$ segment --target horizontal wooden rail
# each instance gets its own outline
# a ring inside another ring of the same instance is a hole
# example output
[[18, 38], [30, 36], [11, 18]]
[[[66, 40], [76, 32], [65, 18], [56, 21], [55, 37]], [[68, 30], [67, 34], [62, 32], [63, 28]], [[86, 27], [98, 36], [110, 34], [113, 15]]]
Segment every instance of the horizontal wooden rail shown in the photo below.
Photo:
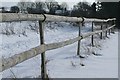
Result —
[[109, 21], [117, 20], [115, 19], [117, 18], [114, 18], [110, 19], [106, 19]]
[[81, 18], [73, 17], [62, 16], [52, 15], [47, 15], [46, 13], [46, 21], [50, 21], [61, 22], [82, 22], [83, 20], [83, 18], [79, 17]]
[[112, 21], [116, 20], [116, 18], [108, 19], [98, 19], [88, 18], [84, 18], [84, 22], [105, 22]]
[[0, 22], [6, 22], [19, 21], [31, 21], [40, 20], [44, 20], [44, 16], [40, 14], [41, 15], [28, 14], [24, 14], [20, 13], [16, 14], [18, 13], [0, 13], [0, 20], [1, 18]]
[[[0, 22], [5, 22], [20, 21], [36, 21], [40, 20], [43, 21], [44, 20], [44, 16], [41, 14], [29, 14], [15, 13], [0, 13]], [[78, 17], [80, 18], [76, 17], [69, 17], [63, 16], [51, 15], [45, 14], [46, 18], [45, 22], [46, 21], [50, 21], [61, 22], [61, 21], [66, 22], [64, 21], [69, 22], [82, 22], [84, 18], [84, 22], [93, 22], [91, 21], [98, 22], [105, 22], [113, 20], [115, 20], [115, 18], [111, 19], [104, 20], [102, 19], [94, 19], [86, 18]]]
[[95, 31], [93, 32], [89, 32], [85, 34], [81, 37], [83, 37], [83, 39], [88, 37], [92, 35], [98, 34], [99, 33], [104, 32], [114, 27], [115, 27], [115, 25], [111, 25], [113, 26], [107, 28], [107, 29]]
[[[0, 59], [1, 60], [3, 61], [1, 61], [0, 62], [2, 62], [2, 71], [4, 71], [4, 70], [12, 67], [24, 61], [36, 56], [37, 55], [45, 51], [45, 45], [41, 45], [41, 46], [36, 47], [22, 53], [14, 55], [14, 56], [4, 59], [5, 58]], [[1, 72], [1, 71], [0, 70], [0, 72]]]
[[72, 43], [78, 42], [76, 41], [83, 39], [81, 37], [78, 37], [68, 40], [56, 43], [46, 44], [46, 50], [50, 50], [59, 48], [63, 47], [67, 45], [74, 44]]
[[49, 50], [60, 48], [64, 46], [69, 45], [78, 41], [79, 40], [83, 39], [96, 34], [99, 33], [106, 31], [114, 27], [116, 25], [111, 25], [113, 26], [106, 28], [108, 29], [100, 30], [96, 31], [87, 33], [81, 36], [68, 40], [56, 43], [47, 44], [41, 45], [37, 47], [31, 49], [27, 51], [23, 52], [19, 54], [14, 55], [11, 57], [4, 59], [5, 58], [0, 59], [1, 60], [3, 61], [1, 61], [0, 62], [2, 62], [2, 69], [0, 69], [0, 73], [1, 72], [14, 66], [24, 61], [36, 56], [37, 55]]
[[109, 20], [107, 19], [108, 20], [102, 19], [95, 19], [91, 18], [93, 19], [88, 18], [84, 18], [84, 22], [107, 22]]
[[[37, 15], [39, 14], [27, 14], [17, 13], [19, 14], [15, 13], [0, 13], [0, 22], [5, 22], [18, 21], [36, 21], [34, 20], [39, 21], [37, 20], [42, 21], [44, 20], [44, 16], [41, 14]], [[49, 15], [45, 14], [46, 18], [45, 22], [46, 21], [59, 21], [57, 22], [61, 21], [65, 22], [63, 21], [67, 21], [70, 22], [68, 21], [75, 22], [81, 22], [84, 20], [81, 18], [73, 17], [59, 16], [53, 15]]]

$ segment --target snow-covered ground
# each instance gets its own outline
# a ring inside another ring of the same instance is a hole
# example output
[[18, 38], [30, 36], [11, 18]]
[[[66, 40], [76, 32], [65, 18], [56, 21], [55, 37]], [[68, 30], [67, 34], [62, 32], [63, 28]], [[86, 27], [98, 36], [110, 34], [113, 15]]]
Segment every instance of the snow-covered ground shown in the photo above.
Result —
[[[77, 42], [73, 44], [57, 49], [49, 51], [46, 52], [47, 68], [47, 72], [49, 77], [54, 78], [117, 78], [118, 76], [118, 32], [114, 34], [109, 35], [109, 38], [106, 38], [102, 40], [99, 39], [99, 35], [94, 36], [94, 41], [95, 47], [91, 47], [91, 44], [90, 46], [91, 41], [90, 37], [85, 39], [81, 41], [81, 54], [85, 56], [86, 58], [84, 59], [80, 59], [77, 55], [76, 57], [77, 47]], [[9, 57], [15, 54], [18, 54], [22, 52], [30, 49], [39, 45], [39, 34], [36, 32], [38, 28], [38, 23], [34, 22], [23, 22], [19, 23], [0, 23], [0, 39], [2, 39], [0, 43], [0, 51], [3, 57]], [[58, 23], [47, 23], [45, 26], [45, 43], [49, 43], [62, 41], [70, 39], [78, 36], [78, 26], [73, 26], [69, 23], [62, 22]], [[35, 78], [40, 76], [40, 65], [41, 63], [40, 59], [40, 55], [39, 55], [35, 57], [17, 65], [16, 66], [1, 73], [4, 78], [14, 77], [21, 78]], [[91, 31], [91, 23], [86, 23], [84, 28], [83, 26], [82, 29], [82, 34]], [[92, 54], [93, 52], [97, 54], [102, 54], [102, 56], [96, 56]], [[86, 66], [81, 66], [80, 63], [86, 64], [84, 65]], [[7, 30], [9, 34], [5, 35]]]
[[[56, 77], [58, 78], [62, 78], [60, 77], [65, 78], [117, 78], [118, 76], [118, 33], [114, 34], [116, 35], [111, 35], [110, 38], [105, 41], [103, 41], [102, 50], [98, 50], [99, 54], [102, 54], [102, 56], [97, 56], [91, 55], [87, 57], [88, 58], [82, 60], [85, 65], [86, 66], [80, 66], [80, 61], [79, 57], [75, 56], [76, 52], [75, 54], [76, 48], [75, 50], [75, 45], [67, 46], [69, 47], [64, 48], [61, 50], [59, 50], [63, 52], [58, 52], [59, 54], [59, 56], [55, 57], [54, 55], [54, 59], [48, 63], [48, 70], [50, 70], [49, 72], [50, 76], [56, 78]], [[53, 56], [51, 56], [52, 57], [53, 59]]]

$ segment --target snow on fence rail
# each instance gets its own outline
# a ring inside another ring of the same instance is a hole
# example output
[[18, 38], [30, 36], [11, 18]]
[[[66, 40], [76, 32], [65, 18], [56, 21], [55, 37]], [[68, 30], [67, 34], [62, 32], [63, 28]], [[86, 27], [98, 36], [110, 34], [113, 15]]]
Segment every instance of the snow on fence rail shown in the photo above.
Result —
[[[91, 36], [92, 36], [91, 41], [92, 39], [92, 45], [94, 45], [93, 42], [93, 35], [100, 33], [101, 33], [101, 38], [102, 36], [102, 32], [106, 32], [106, 36], [107, 34], [108, 29], [109, 31], [109, 35], [110, 33], [110, 29], [114, 28], [115, 25], [113, 25], [109, 27], [106, 24], [106, 29], [103, 30], [102, 27], [102, 23], [101, 26], [101, 30], [93, 31], [93, 23], [95, 22], [99, 22], [101, 23], [106, 22], [106, 23], [110, 21], [115, 21], [115, 18], [111, 19], [104, 20], [100, 19], [94, 19], [84, 18], [78, 17], [80, 18], [74, 17], [69, 17], [59, 16], [47, 15], [43, 16], [41, 13], [41, 15], [31, 14], [24, 14], [8, 13], [0, 13], [1, 16], [0, 20], [1, 18], [0, 22], [17, 21], [24, 21], [28, 20], [32, 21], [37, 20], [39, 21], [40, 39], [41, 43], [40, 46], [38, 46], [27, 51], [23, 52], [19, 54], [14, 55], [11, 57], [4, 59], [5, 58], [0, 59], [0, 62], [2, 62], [2, 69], [0, 69], [0, 73], [1, 72], [14, 66], [24, 61], [36, 56], [36, 55], [41, 54], [42, 58], [41, 61], [42, 59], [41, 74], [43, 79], [46, 78], [45, 60], [45, 51], [56, 49], [64, 46], [69, 45], [78, 41], [78, 49], [77, 53], [79, 56], [80, 50], [79, 52], [80, 46], [80, 41], [85, 38]], [[63, 21], [74, 22], [78, 22], [80, 23], [79, 30], [79, 36], [75, 38], [69, 40], [63, 41], [56, 43], [44, 44], [43, 22], [41, 21], [43, 21], [45, 16], [46, 16], [46, 20], [44, 21]], [[82, 26], [81, 23], [82, 22], [84, 21], [85, 22], [92, 22], [92, 32], [91, 32], [81, 35], [80, 26]]]

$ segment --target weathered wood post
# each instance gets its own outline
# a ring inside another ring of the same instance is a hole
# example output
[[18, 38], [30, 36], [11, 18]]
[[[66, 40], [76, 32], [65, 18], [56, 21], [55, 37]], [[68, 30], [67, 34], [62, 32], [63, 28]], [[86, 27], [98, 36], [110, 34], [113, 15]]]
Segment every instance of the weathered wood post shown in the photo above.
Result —
[[114, 33], [115, 33], [116, 25], [116, 20], [114, 20], [114, 25], [115, 25], [114, 29]]
[[[100, 34], [100, 39], [102, 39], [102, 34], [103, 36], [102, 31]], [[101, 24], [101, 30], [103, 29], [103, 21]]]
[[[81, 66], [85, 66], [82, 62], [81, 58], [86, 58], [80, 55], [80, 44], [81, 40], [78, 41], [78, 42], [77, 55], [79, 56], [80, 60], [80, 64]], [[84, 20], [80, 23], [79, 24], [79, 32], [78, 36], [82, 38], [81, 33], [81, 27], [83, 26], [83, 22]]]
[[[112, 29], [113, 35], [115, 32], [115, 27], [113, 27]], [[115, 20], [113, 20], [113, 24], [111, 25], [115, 25]]]
[[[110, 36], [110, 31], [111, 33], [110, 29], [108, 31]], [[108, 23], [107, 21], [108, 25], [110, 24], [109, 20]]]
[[109, 30], [109, 36], [110, 34], [110, 28]]
[[[114, 28], [115, 27], [111, 28], [111, 33], [115, 34], [114, 33]], [[113, 19], [111, 22], [112, 26], [114, 23]]]
[[[44, 51], [41, 55], [41, 78], [44, 80], [45, 80], [46, 77], [47, 79], [46, 74], [46, 70], [45, 57], [45, 53]], [[43, 26], [44, 22], [40, 21], [39, 22], [39, 27], [40, 39], [40, 45], [43, 45], [44, 43], [44, 31]]]
[[[92, 47], [94, 47], [94, 41], [93, 43], [94, 36], [92, 34], [91, 41]], [[92, 33], [94, 31], [93, 28], [93, 23], [95, 22], [92, 22]]]
[[[106, 24], [106, 30], [108, 27], [107, 22]], [[105, 35], [107, 38], [107, 29]]]
[[[110, 29], [112, 34], [113, 31], [112, 28]], [[112, 22], [111, 20], [110, 22], [110, 26], [111, 26]]]
[[[80, 44], [81, 40], [79, 40], [78, 43], [77, 55], [80, 55]], [[79, 33], [78, 35], [80, 38], [81, 34], [81, 29], [82, 23], [79, 23]]]

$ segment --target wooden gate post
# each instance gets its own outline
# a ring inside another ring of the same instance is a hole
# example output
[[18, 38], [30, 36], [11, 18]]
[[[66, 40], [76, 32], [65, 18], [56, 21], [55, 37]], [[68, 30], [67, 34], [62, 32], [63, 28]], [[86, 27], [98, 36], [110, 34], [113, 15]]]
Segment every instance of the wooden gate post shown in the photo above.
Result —
[[[101, 31], [103, 28], [103, 21], [101, 24]], [[100, 34], [100, 39], [102, 39], [102, 31]]]
[[[81, 40], [79, 40], [78, 43], [77, 55], [80, 55], [80, 44]], [[80, 38], [81, 34], [81, 29], [82, 23], [79, 23], [79, 33], [78, 35]]]
[[[93, 38], [94, 38], [92, 34], [91, 40], [92, 46], [93, 48], [94, 46]], [[95, 22], [92, 22], [92, 33], [94, 31], [93, 28], [93, 23]]]
[[[42, 53], [41, 54], [41, 78], [44, 80], [45, 80], [46, 77], [47, 79], [46, 74], [46, 70], [45, 57], [45, 52], [44, 52]], [[39, 21], [39, 27], [40, 39], [40, 45], [43, 45], [44, 43], [44, 35], [43, 22], [41, 21]]]

